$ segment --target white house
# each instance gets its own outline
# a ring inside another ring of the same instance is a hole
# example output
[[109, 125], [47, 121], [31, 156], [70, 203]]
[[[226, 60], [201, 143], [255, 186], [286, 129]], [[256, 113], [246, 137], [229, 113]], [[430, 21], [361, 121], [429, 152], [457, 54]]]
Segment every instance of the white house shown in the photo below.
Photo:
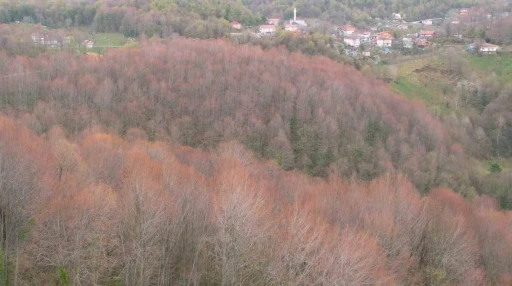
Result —
[[419, 21], [424, 25], [429, 26], [433, 25], [433, 20], [431, 19], [424, 19], [426, 20]]
[[261, 25], [259, 28], [260, 34], [263, 35], [273, 35], [276, 31], [276, 26], [272, 25]]
[[84, 42], [83, 43], [86, 48], [91, 49], [94, 47], [94, 42], [90, 40], [84, 40]]
[[359, 38], [362, 44], [363, 43], [369, 43], [371, 40], [371, 33], [372, 32], [363, 30], [364, 31], [360, 31], [356, 32], [356, 33]]
[[31, 37], [34, 43], [39, 44], [37, 45], [42, 45], [48, 48], [56, 49], [63, 46], [63, 45], [71, 43], [70, 42], [70, 37], [61, 37], [54, 35], [49, 35], [45, 33], [39, 34], [41, 33], [33, 33]]
[[353, 34], [344, 38], [344, 43], [349, 46], [352, 47], [359, 47], [361, 44], [360, 37], [359, 39], [358, 35]]
[[392, 45], [392, 39], [382, 38], [383, 37], [378, 37], [376, 42], [376, 46], [381, 47], [391, 47]]
[[285, 27], [285, 31], [293, 32], [297, 32], [298, 30], [298, 26], [294, 24], [286, 24]]
[[391, 47], [392, 45], [393, 37], [391, 33], [387, 32], [381, 32], [381, 34], [380, 32], [376, 38], [375, 43], [375, 45], [378, 47]]
[[291, 23], [294, 24], [304, 27], [306, 27], [309, 25], [304, 21], [306, 20], [300, 19], [294, 19], [296, 20], [292, 20]]
[[399, 13], [393, 13], [392, 16], [394, 20], [402, 20], [402, 15]]
[[414, 42], [413, 38], [409, 37], [403, 37], [402, 40], [403, 48], [408, 49], [412, 49], [414, 46]]
[[500, 47], [499, 46], [488, 43], [485, 43], [481, 44], [479, 49], [479, 53], [484, 54], [494, 54], [498, 51]]
[[280, 20], [279, 18], [278, 18], [270, 18], [267, 20], [268, 24], [277, 26], [278, 24], [279, 26]]

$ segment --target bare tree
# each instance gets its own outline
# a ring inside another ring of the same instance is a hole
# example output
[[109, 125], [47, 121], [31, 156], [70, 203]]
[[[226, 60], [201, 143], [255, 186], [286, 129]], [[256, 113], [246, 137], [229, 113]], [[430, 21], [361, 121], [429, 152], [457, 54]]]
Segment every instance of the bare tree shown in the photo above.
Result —
[[496, 132], [496, 153], [497, 157], [500, 157], [500, 151], [499, 153], [500, 147], [500, 141], [502, 134], [502, 130], [506, 123], [506, 121], [505, 117], [501, 114], [499, 114], [496, 118], [495, 124], [496, 124], [497, 131]]

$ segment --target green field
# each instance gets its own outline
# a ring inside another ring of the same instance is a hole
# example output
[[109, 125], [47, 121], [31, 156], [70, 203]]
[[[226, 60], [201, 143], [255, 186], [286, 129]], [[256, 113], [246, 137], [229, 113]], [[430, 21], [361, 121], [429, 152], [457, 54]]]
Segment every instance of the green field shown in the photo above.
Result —
[[494, 72], [500, 80], [508, 84], [512, 84], [512, 54], [499, 54], [497, 55], [489, 55], [485, 56], [473, 55], [468, 56], [468, 59], [472, 67], [481, 73], [489, 73]]
[[[436, 114], [446, 114], [455, 110], [454, 89], [457, 84], [457, 82], [464, 79], [464, 75], [455, 73], [448, 67], [450, 65], [437, 56], [432, 57], [415, 59], [397, 64], [397, 75], [395, 80], [391, 83], [391, 87], [397, 92], [412, 100], [417, 99], [423, 100], [428, 107]], [[512, 54], [502, 54], [482, 56], [473, 54], [462, 53], [461, 57], [467, 61], [467, 67], [475, 74], [482, 78], [487, 78], [490, 74], [495, 73], [499, 81], [506, 85], [512, 86]]]
[[403, 76], [396, 79], [393, 83], [393, 89], [398, 92], [402, 94], [406, 97], [410, 99], [420, 99], [429, 104], [433, 104], [433, 95], [431, 90], [423, 85], [410, 81], [408, 77]]
[[499, 164], [502, 169], [502, 173], [505, 173], [512, 172], [512, 159], [504, 158], [500, 158], [502, 159], [489, 160], [479, 161], [475, 159], [472, 159], [471, 164], [473, 165], [474, 169], [477, 173], [478, 174], [483, 177], [487, 176], [491, 174], [490, 167], [491, 163], [495, 163]]
[[86, 50], [86, 52], [91, 52], [100, 54], [104, 54], [109, 48], [132, 47], [138, 47], [138, 42], [132, 38], [126, 38], [123, 34], [119, 33], [98, 33], [93, 36], [92, 39], [94, 42], [94, 48]]
[[123, 34], [119, 33], [98, 33], [93, 36], [93, 40], [95, 44], [95, 46], [103, 47], [104, 46], [122, 46], [126, 44], [127, 43], [127, 39]]
[[435, 114], [445, 114], [450, 111], [450, 93], [456, 79], [442, 74], [444, 67], [437, 59], [429, 58], [414, 60], [397, 65], [397, 77], [391, 84], [392, 89], [408, 98], [412, 100], [419, 99], [423, 101]]

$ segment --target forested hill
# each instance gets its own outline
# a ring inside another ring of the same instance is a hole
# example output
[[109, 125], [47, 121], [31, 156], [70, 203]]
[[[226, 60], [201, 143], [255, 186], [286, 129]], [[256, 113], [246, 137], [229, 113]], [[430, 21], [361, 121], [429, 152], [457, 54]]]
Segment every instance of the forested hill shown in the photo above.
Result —
[[417, 20], [435, 17], [444, 17], [447, 11], [452, 8], [468, 7], [480, 2], [482, 0], [445, 0], [441, 1], [431, 0], [395, 0], [391, 1], [371, 0], [269, 0], [244, 0], [243, 2], [254, 11], [267, 15], [275, 15], [290, 18], [293, 12], [293, 6], [299, 10], [302, 17], [319, 18], [327, 19], [336, 22], [343, 22], [350, 21], [355, 23], [368, 22], [375, 18], [387, 19], [391, 18], [392, 13], [400, 13], [404, 14], [408, 20]]
[[[321, 18], [337, 23], [343, 23], [350, 22], [359, 24], [370, 23], [376, 18], [389, 19], [393, 13], [400, 12], [405, 14], [408, 20], [415, 20], [431, 17], [443, 17], [450, 8], [468, 7], [483, 0], [449, 0], [443, 1], [423, 0], [369, 1], [355, 0], [313, 0], [309, 1], [301, 0], [273, 0], [269, 1], [257, 0], [245, 0], [241, 1], [229, 0], [190, 0], [186, 1], [170, 0], [147, 0], [143, 1], [127, 0], [91, 0], [85, 1], [27, 0], [13, 1], [1, 0], [0, 5], [0, 23], [19, 21], [39, 23], [52, 28], [63, 28], [71, 26], [92, 26], [96, 32], [121, 32], [133, 36], [143, 33], [151, 36], [155, 34], [162, 35], [166, 33], [175, 32], [186, 34], [186, 29], [195, 29], [210, 37], [221, 36], [212, 32], [206, 33], [202, 30], [214, 30], [216, 26], [226, 25], [230, 21], [236, 20], [250, 26], [264, 22], [265, 17], [277, 16], [284, 19], [291, 18], [294, 6], [298, 9], [300, 17]], [[189, 36], [195, 36], [189, 30]]]
[[326, 58], [292, 54], [282, 48], [265, 51], [258, 47], [237, 47], [224, 41], [208, 41], [179, 39], [167, 44], [147, 43], [139, 50], [122, 49], [110, 52], [99, 61], [63, 54], [52, 57], [40, 56], [34, 59], [0, 57], [0, 73], [47, 71], [4, 80], [0, 94], [6, 112], [28, 113], [32, 127], [39, 133], [47, 131], [53, 124], [59, 124], [73, 134], [99, 123], [122, 134], [131, 127], [142, 128], [153, 138], [168, 138], [180, 144], [210, 148], [225, 140], [238, 140], [261, 156], [274, 160], [284, 169], [299, 169], [316, 176], [332, 174], [369, 180], [386, 172], [403, 171], [423, 192], [441, 184], [462, 191], [469, 191], [463, 151], [449, 139], [443, 127], [422, 104], [413, 104], [391, 92], [382, 82], [366, 77], [351, 67], [342, 65]]
[[50, 28], [89, 27], [92, 32], [120, 32], [129, 37], [135, 37], [141, 35], [165, 37], [176, 33], [190, 37], [203, 38], [213, 38], [225, 36], [225, 30], [229, 25], [229, 21], [239, 21], [248, 26], [255, 25], [265, 22], [262, 17], [253, 13], [238, 1], [230, 0], [213, 1], [205, 0], [182, 1], [166, 0], [144, 1], [118, 0], [61, 1], [47, 0], [40, 1], [35, 0], [5, 1], [0, 0], [0, 23], [9, 23], [18, 21], [28, 23], [39, 23]]

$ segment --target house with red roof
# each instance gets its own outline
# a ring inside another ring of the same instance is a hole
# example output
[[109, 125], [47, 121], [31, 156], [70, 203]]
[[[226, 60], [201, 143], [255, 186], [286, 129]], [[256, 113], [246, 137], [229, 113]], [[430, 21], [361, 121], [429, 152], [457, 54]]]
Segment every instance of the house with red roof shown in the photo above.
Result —
[[269, 25], [273, 25], [275, 26], [279, 25], [280, 21], [280, 19], [278, 18], [271, 18], [267, 19], [267, 21]]
[[378, 47], [390, 47], [392, 46], [392, 42], [394, 38], [392, 34], [389, 32], [385, 31], [378, 34], [375, 40], [375, 45]]
[[240, 30], [242, 28], [242, 24], [240, 22], [234, 21], [230, 23], [231, 27], [235, 29]]
[[259, 31], [261, 35], [271, 35], [275, 34], [276, 30], [276, 26], [272, 25], [262, 25], [259, 27]]
[[356, 27], [355, 27], [351, 25], [345, 25], [340, 28], [340, 29], [342, 36], [347, 36], [351, 35], [357, 30]]
[[434, 39], [436, 36], [436, 32], [434, 31], [422, 31], [419, 33], [419, 37], [421, 38], [428, 39]]

